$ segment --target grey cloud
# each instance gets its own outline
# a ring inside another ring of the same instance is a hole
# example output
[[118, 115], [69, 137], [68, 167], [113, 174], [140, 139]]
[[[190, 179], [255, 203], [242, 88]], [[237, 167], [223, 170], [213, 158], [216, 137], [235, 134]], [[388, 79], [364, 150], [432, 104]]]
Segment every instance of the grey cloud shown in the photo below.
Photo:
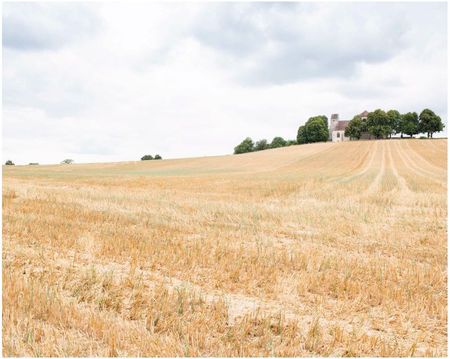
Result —
[[[411, 39], [406, 36], [410, 23], [416, 20], [421, 8], [411, 4], [395, 6], [391, 4], [319, 4], [291, 4], [287, 6], [279, 6], [270, 3], [232, 4], [231, 3], [206, 7], [193, 31], [195, 37], [204, 45], [216, 49], [221, 55], [232, 59], [230, 68], [237, 67], [236, 76], [239, 81], [248, 85], [271, 84], [283, 84], [311, 78], [330, 77], [348, 77], [355, 73], [358, 64], [383, 62], [390, 59], [408, 46]], [[250, 64], [242, 69], [242, 64]]]
[[258, 26], [255, 22], [255, 17], [258, 15], [259, 7], [254, 5], [221, 5], [213, 4], [205, 8], [201, 15], [202, 21], [197, 22], [193, 29], [193, 35], [199, 40], [206, 45], [220, 50], [231, 55], [244, 56], [250, 54], [258, 48], [265, 39], [263, 29], [258, 28]]
[[7, 3], [3, 5], [3, 46], [7, 48], [23, 51], [56, 49], [94, 32], [98, 24], [98, 20], [95, 16], [93, 12], [81, 4], [67, 3]]

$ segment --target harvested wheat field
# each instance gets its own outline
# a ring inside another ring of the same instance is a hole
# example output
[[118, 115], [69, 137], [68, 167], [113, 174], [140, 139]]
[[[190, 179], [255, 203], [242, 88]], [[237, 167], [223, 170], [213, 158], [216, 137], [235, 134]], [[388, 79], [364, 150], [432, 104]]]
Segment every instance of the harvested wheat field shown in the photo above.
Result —
[[241, 155], [155, 161], [100, 164], [3, 167], [3, 356], [447, 356], [447, 140], [387, 140], [301, 145]]

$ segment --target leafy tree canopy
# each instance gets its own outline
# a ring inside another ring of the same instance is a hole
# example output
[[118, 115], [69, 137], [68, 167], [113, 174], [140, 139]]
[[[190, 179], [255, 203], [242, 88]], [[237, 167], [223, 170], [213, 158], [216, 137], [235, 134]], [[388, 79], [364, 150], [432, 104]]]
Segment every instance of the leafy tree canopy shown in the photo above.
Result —
[[249, 137], [248, 137], [245, 139], [238, 145], [234, 148], [234, 154], [240, 154], [244, 153], [251, 152], [254, 150], [254, 144], [251, 138]]
[[400, 128], [401, 132], [410, 136], [411, 137], [416, 134], [418, 133], [419, 122], [417, 113], [415, 112], [409, 112], [407, 113], [402, 115], [401, 120]]
[[369, 133], [373, 135], [377, 138], [384, 138], [391, 134], [393, 130], [389, 122], [389, 118], [385, 111], [381, 110], [382, 109], [378, 109], [369, 113], [367, 119], [367, 128]]
[[258, 151], [265, 150], [269, 148], [271, 148], [270, 147], [266, 139], [262, 139], [258, 141], [257, 141], [254, 147], [254, 151]]
[[319, 116], [314, 116], [309, 118], [307, 122], [307, 123], [310, 122], [317, 120], [322, 120], [326, 128], [328, 128], [328, 120], [327, 116], [323, 115], [317, 115]]
[[305, 125], [303, 125], [299, 127], [297, 135], [297, 143], [299, 144], [303, 144], [307, 143], [306, 130], [306, 129]]
[[320, 115], [309, 118], [304, 125], [300, 126], [297, 133], [297, 143], [300, 144], [327, 141], [329, 136], [328, 125], [328, 119], [325, 115]]
[[359, 115], [357, 115], [353, 117], [353, 118], [349, 123], [346, 129], [345, 130], [345, 136], [349, 137], [352, 139], [360, 139], [362, 134], [362, 133], [366, 131], [366, 121], [362, 119]]
[[389, 110], [387, 113], [389, 126], [391, 127], [393, 133], [400, 133], [401, 114], [396, 110]]
[[287, 143], [286, 140], [281, 137], [274, 137], [270, 145], [270, 148], [277, 148], [286, 146]]
[[315, 116], [317, 117], [310, 118], [305, 125], [306, 139], [308, 143], [321, 142], [328, 141], [329, 133], [326, 116]]
[[433, 133], [443, 131], [444, 125], [440, 117], [433, 112], [432, 110], [428, 109], [424, 109], [420, 114], [418, 128], [418, 132], [423, 133], [427, 133], [427, 137], [433, 137]]
[[7, 160], [5, 163], [5, 165], [15, 165], [11, 160]]
[[288, 146], [297, 145], [297, 141], [295, 140], [288, 140], [286, 144], [286, 146]]

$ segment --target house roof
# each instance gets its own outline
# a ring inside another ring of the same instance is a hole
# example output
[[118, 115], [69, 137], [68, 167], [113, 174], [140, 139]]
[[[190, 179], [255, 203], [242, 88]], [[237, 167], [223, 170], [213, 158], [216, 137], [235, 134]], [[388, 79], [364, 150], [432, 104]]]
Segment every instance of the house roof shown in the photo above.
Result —
[[359, 115], [362, 117], [367, 117], [369, 113], [366, 109], [365, 111], [364, 111]]
[[338, 121], [336, 126], [334, 130], [337, 131], [341, 131], [345, 130], [348, 125], [350, 121], [346, 120], [340, 120], [342, 121]]

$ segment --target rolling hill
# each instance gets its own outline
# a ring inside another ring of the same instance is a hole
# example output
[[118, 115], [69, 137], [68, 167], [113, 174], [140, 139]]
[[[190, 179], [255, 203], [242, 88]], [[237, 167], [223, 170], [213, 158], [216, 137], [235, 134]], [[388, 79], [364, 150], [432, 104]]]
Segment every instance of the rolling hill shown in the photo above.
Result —
[[3, 354], [7, 356], [157, 356], [447, 356], [447, 140], [411, 140], [407, 139], [300, 145], [246, 154], [158, 161], [40, 166], [3, 166]]

